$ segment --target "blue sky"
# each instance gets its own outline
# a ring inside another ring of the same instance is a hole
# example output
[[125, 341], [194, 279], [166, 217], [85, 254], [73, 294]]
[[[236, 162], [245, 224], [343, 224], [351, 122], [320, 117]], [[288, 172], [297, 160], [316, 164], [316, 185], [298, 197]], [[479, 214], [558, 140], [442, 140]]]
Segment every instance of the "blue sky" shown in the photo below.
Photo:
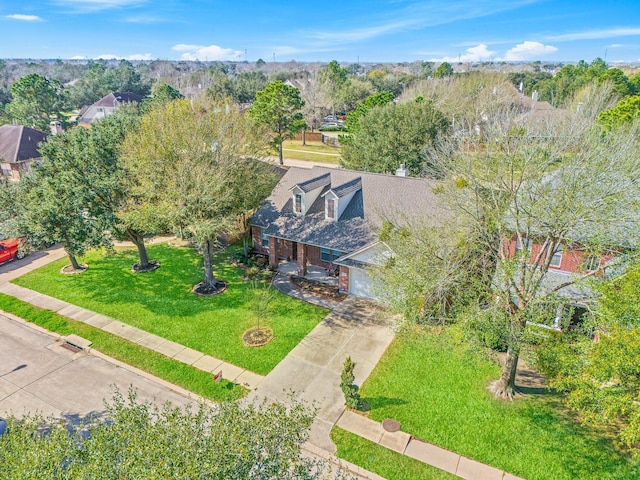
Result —
[[87, 0], [0, 0], [0, 58], [91, 58], [237, 60], [291, 61], [400, 62], [420, 60], [475, 61], [527, 61], [531, 60], [564, 61], [591, 60], [599, 56], [611, 63], [617, 61], [640, 62], [640, 2], [636, 0], [593, 1], [589, 0], [519, 0], [505, 1], [483, 0], [381, 0], [322, 2], [279, 1]]

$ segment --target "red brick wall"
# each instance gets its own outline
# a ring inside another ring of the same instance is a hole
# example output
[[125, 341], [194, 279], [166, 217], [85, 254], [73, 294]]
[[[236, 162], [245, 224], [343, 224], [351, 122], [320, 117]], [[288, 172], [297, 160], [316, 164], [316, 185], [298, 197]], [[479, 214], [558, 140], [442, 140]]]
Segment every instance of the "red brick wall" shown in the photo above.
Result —
[[255, 250], [261, 253], [268, 254], [269, 252], [267, 247], [262, 247], [261, 240], [261, 228], [256, 226], [251, 227], [252, 234], [253, 246]]
[[[563, 248], [560, 266], [549, 266], [550, 270], [562, 271], [572, 273], [579, 273], [583, 272], [583, 266], [587, 256], [584, 251], [579, 250], [580, 246], [576, 244], [571, 248], [565, 247]], [[505, 243], [505, 255], [512, 256], [516, 253], [516, 240], [514, 239]], [[532, 264], [536, 257], [541, 250], [542, 245], [534, 243], [532, 243], [530, 261]], [[601, 259], [601, 264], [613, 258], [613, 254], [604, 254]]]
[[340, 266], [339, 283], [339, 291], [344, 293], [348, 293], [349, 291], [349, 271], [348, 267], [342, 265]]
[[307, 263], [311, 265], [320, 266], [325, 268], [329, 268], [329, 262], [325, 262], [321, 260], [321, 251], [320, 247], [308, 245], [307, 250], [308, 259]]
[[287, 240], [279, 239], [276, 244], [277, 246], [277, 255], [279, 259], [291, 258], [293, 254], [292, 242]]

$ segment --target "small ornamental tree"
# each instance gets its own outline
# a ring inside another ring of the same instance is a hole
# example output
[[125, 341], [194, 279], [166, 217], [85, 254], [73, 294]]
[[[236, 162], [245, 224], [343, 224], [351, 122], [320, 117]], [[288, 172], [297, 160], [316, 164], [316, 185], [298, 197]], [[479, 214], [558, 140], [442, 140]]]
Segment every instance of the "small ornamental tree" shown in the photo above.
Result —
[[349, 355], [345, 360], [342, 370], [340, 387], [345, 397], [345, 404], [348, 408], [357, 409], [361, 406], [361, 399], [359, 393], [359, 387], [354, 384], [355, 378], [354, 372], [355, 364]]

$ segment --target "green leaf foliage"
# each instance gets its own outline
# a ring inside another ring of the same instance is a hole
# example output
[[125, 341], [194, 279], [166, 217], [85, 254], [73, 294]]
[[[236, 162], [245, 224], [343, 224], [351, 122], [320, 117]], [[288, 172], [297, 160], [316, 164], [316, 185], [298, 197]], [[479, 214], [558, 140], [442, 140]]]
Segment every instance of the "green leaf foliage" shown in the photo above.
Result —
[[291, 407], [280, 404], [261, 405], [226, 403], [212, 407], [201, 405], [199, 409], [180, 408], [167, 404], [160, 408], [138, 400], [134, 390], [126, 396], [116, 391], [112, 400], [105, 404], [104, 418], [86, 418], [85, 424], [75, 425], [36, 416], [27, 416], [21, 420], [9, 419], [9, 433], [0, 438], [0, 477], [7, 480], [100, 478], [105, 479], [139, 478], [260, 479], [305, 479], [329, 478], [326, 464], [301, 456], [301, 448], [307, 437], [315, 412], [308, 407], [295, 402]]
[[249, 115], [259, 124], [268, 127], [274, 134], [271, 144], [279, 154], [280, 164], [283, 164], [282, 145], [285, 139], [292, 137], [306, 126], [301, 110], [305, 103], [302, 99], [298, 89], [279, 81], [274, 81], [256, 94], [256, 100], [248, 111]]
[[389, 103], [385, 105], [373, 107], [359, 119], [359, 129], [348, 137], [349, 139], [342, 149], [341, 165], [349, 169], [373, 172], [394, 172], [404, 163], [412, 176], [421, 176], [429, 163], [429, 153], [439, 136], [449, 131], [449, 120], [428, 101], [401, 104]]

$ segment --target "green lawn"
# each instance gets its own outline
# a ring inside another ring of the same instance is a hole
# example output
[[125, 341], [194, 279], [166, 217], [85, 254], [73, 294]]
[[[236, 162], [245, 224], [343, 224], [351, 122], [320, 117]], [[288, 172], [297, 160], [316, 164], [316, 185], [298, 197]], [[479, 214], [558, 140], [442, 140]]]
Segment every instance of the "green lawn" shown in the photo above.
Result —
[[129, 268], [137, 259], [135, 250], [123, 250], [114, 255], [106, 255], [100, 251], [92, 251], [81, 260], [90, 266], [83, 274], [67, 276], [59, 274], [60, 268], [69, 262], [66, 258], [52, 263], [15, 280], [17, 284], [114, 318], [131, 325], [260, 374], [266, 374], [327, 314], [327, 310], [293, 299], [275, 290], [264, 322], [274, 330], [274, 339], [269, 345], [256, 348], [244, 347], [241, 337], [243, 332], [256, 325], [257, 319], [254, 307], [256, 292], [251, 284], [242, 279], [241, 270], [229, 264], [232, 249], [225, 250], [214, 258], [216, 276], [228, 282], [230, 287], [224, 293], [211, 297], [199, 297], [192, 294], [191, 288], [203, 278], [200, 255], [191, 248], [161, 244], [148, 247], [150, 258], [158, 259], [162, 266], [152, 273], [132, 274]]
[[0, 310], [11, 313], [38, 325], [50, 331], [63, 335], [76, 334], [93, 342], [93, 348], [116, 359], [138, 368], [207, 398], [217, 401], [231, 401], [242, 397], [246, 392], [245, 388], [224, 380], [214, 384], [211, 374], [197, 369], [178, 361], [166, 357], [158, 353], [86, 324], [69, 319], [49, 310], [39, 308], [5, 294], [0, 294]]
[[340, 149], [332, 146], [326, 145], [321, 142], [307, 141], [304, 147], [301, 140], [286, 140], [283, 145], [283, 154], [284, 158], [308, 161], [314, 161], [326, 163], [338, 164], [340, 156]]
[[452, 480], [458, 477], [414, 459], [393, 451], [335, 426], [331, 431], [331, 438], [338, 447], [336, 455], [341, 458], [377, 474], [389, 480]]
[[[528, 479], [640, 479], [640, 467], [618, 453], [606, 437], [576, 423], [562, 406], [556, 394], [532, 395], [509, 402], [497, 401], [485, 390], [488, 383], [499, 376], [499, 368], [481, 354], [465, 349], [446, 334], [437, 335], [417, 329], [412, 332], [399, 334], [361, 390], [362, 397], [369, 405], [371, 418], [381, 421], [387, 418], [395, 418], [400, 422], [404, 431], [427, 441]], [[340, 441], [339, 449], [348, 448]]]

